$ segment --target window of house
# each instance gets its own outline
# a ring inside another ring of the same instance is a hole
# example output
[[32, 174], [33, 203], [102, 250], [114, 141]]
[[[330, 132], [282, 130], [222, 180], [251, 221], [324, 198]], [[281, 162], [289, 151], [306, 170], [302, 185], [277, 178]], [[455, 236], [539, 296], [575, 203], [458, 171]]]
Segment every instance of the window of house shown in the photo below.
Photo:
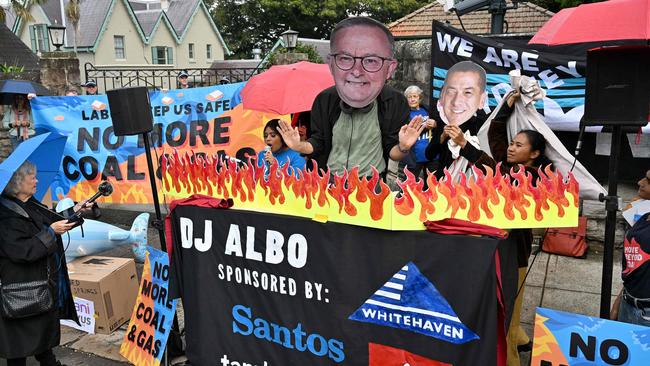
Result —
[[125, 51], [124, 36], [116, 35], [115, 34], [114, 38], [115, 60], [122, 60], [126, 59], [125, 55]]
[[32, 49], [35, 53], [42, 52], [49, 52], [50, 50], [49, 34], [48, 33], [46, 24], [35, 24], [29, 27]]
[[212, 58], [212, 46], [211, 44], [207, 44], [206, 49], [206, 56], [207, 60], [211, 60]]
[[156, 46], [151, 48], [152, 52], [152, 64], [174, 64], [173, 57], [173, 49], [170, 47], [160, 46]]
[[193, 61], [195, 57], [194, 56], [194, 43], [189, 43], [188, 46], [188, 56], [191, 61]]

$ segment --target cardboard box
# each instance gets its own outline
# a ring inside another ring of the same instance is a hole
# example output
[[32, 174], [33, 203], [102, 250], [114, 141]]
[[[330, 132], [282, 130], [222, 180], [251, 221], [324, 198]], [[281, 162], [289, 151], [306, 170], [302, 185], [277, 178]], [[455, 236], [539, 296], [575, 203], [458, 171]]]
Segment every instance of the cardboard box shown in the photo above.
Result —
[[88, 300], [93, 301], [96, 319], [95, 332], [102, 334], [109, 334], [130, 319], [136, 299], [139, 286], [134, 259], [96, 256], [87, 256], [68, 263], [68, 269], [73, 295]]

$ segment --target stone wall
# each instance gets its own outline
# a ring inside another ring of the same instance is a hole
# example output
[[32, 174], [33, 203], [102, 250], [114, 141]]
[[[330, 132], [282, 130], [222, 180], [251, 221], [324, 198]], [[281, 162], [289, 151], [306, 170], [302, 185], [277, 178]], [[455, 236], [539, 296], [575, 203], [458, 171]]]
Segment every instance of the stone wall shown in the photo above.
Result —
[[80, 92], [80, 80], [79, 61], [73, 52], [49, 52], [43, 54], [40, 60], [41, 70], [41, 83], [49, 89], [56, 95], [64, 95], [68, 89], [74, 89]]
[[395, 42], [395, 55], [399, 62], [398, 67], [393, 77], [388, 83], [402, 92], [410, 85], [418, 85], [425, 93], [424, 103], [428, 104], [429, 96], [431, 92], [431, 88], [429, 84], [430, 80], [431, 56], [431, 40], [404, 40]]

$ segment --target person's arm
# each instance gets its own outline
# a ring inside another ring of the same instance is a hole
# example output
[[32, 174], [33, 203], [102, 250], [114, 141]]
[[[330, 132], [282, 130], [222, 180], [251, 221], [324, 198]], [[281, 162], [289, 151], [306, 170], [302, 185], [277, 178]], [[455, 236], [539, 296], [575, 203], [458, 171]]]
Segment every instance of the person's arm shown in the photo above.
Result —
[[465, 158], [470, 162], [478, 166], [489, 166], [493, 168], [496, 166], [496, 161], [483, 151], [477, 148], [466, 140], [462, 129], [457, 126], [446, 126], [445, 129], [452, 140], [461, 147], [460, 151], [460, 155]]
[[301, 141], [299, 133], [297, 128], [293, 128], [290, 124], [283, 120], [280, 120], [278, 130], [282, 136], [284, 141], [289, 148], [302, 154], [308, 155], [313, 153], [314, 149], [312, 145], [309, 141]]
[[409, 154], [411, 149], [426, 126], [422, 122], [421, 116], [416, 116], [407, 124], [403, 125], [400, 129], [398, 134], [399, 138], [398, 144], [393, 146], [389, 153], [389, 155], [392, 160], [399, 161]]
[[0, 252], [4, 257], [8, 258], [13, 262], [21, 263], [34, 262], [54, 252], [57, 247], [57, 236], [68, 230], [74, 224], [66, 224], [67, 220], [58, 221], [36, 233], [26, 229], [24, 220], [14, 219], [5, 219], [0, 226], [0, 235], [3, 239], [3, 245], [0, 246]]

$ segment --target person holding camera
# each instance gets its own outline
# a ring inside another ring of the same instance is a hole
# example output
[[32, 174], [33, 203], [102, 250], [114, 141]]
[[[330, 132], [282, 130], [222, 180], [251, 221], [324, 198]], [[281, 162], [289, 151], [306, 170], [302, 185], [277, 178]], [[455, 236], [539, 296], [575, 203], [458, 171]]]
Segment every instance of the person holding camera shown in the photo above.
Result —
[[[36, 168], [31, 162], [25, 161], [13, 174], [0, 197], [0, 357], [7, 359], [7, 366], [26, 366], [26, 357], [33, 356], [44, 366], [59, 366], [52, 349], [60, 343], [60, 319], [78, 320], [71, 292], [63, 245], [61, 236], [72, 228], [75, 224], [50, 210], [33, 197], [37, 188]], [[75, 211], [85, 208], [85, 201], [75, 206]]]

